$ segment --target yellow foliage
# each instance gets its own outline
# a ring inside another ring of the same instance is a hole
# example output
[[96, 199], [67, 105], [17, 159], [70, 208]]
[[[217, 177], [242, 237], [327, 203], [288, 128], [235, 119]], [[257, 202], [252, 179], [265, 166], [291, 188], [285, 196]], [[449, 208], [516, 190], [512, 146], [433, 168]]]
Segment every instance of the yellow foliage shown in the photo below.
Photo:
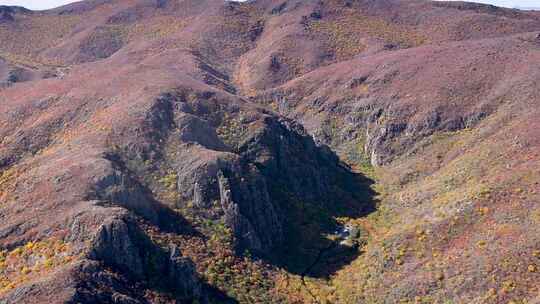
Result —
[[0, 251], [0, 295], [20, 285], [37, 278], [39, 274], [50, 270], [55, 266], [63, 265], [73, 261], [74, 256], [70, 255], [70, 245], [59, 240], [45, 240], [43, 241], [29, 242], [22, 246], [15, 248], [8, 253], [7, 251]]
[[511, 281], [504, 281], [502, 285], [503, 292], [507, 293], [513, 291], [516, 287], [516, 286], [515, 282]]
[[29, 242], [25, 245], [25, 249], [27, 250], [31, 250], [30, 251], [34, 248], [35, 244], [33, 242]]
[[31, 269], [27, 267], [22, 267], [20, 273], [24, 275], [25, 275], [31, 272]]

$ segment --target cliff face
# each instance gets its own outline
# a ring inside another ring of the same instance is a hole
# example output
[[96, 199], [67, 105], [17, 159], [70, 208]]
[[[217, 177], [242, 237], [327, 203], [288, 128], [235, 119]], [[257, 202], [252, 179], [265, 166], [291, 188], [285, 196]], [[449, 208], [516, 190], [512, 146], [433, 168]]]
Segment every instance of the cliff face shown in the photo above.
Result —
[[467, 3], [415, 1], [284, 1], [262, 0], [242, 3], [217, 1], [88, 0], [43, 12], [0, 6], [0, 289], [0, 303], [356, 303], [395, 303], [401, 301], [452, 301], [458, 303], [506, 303], [520, 299], [534, 301], [538, 287], [538, 199], [539, 168], [537, 115], [539, 110], [540, 14]]

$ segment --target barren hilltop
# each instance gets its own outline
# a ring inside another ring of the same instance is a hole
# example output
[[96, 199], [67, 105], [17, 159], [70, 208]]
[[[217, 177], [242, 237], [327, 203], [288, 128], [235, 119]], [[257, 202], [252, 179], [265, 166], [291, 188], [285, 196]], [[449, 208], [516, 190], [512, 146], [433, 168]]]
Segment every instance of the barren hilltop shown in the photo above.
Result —
[[241, 2], [217, 0], [87, 0], [41, 12], [0, 5], [0, 304], [106, 303], [125, 304], [147, 303], [505, 303], [540, 303], [540, 12], [515, 10], [474, 3], [413, 0], [262, 0]]

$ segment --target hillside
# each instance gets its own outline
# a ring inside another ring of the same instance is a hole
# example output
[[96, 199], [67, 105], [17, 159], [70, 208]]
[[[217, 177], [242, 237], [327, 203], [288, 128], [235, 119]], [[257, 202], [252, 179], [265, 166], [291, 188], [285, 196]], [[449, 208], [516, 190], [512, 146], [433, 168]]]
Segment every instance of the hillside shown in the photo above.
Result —
[[0, 303], [7, 303], [540, 303], [540, 12], [514, 10], [473, 3], [414, 0], [258, 0], [239, 3], [220, 0], [86, 0], [39, 13], [18, 7], [0, 7]]

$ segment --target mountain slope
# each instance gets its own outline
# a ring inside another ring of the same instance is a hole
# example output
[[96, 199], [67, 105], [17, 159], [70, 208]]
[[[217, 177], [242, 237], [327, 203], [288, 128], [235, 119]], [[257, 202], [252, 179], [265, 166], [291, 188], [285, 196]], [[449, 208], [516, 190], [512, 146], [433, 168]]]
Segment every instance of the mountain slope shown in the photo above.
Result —
[[80, 2], [40, 13], [6, 6], [0, 8], [0, 89], [0, 297], [3, 303], [387, 303], [514, 303], [538, 301], [540, 242], [538, 238], [540, 165], [538, 132], [540, 60], [540, 14], [461, 2], [399, 1], [288, 1], [260, 0], [243, 3], [214, 0], [117, 0]]

